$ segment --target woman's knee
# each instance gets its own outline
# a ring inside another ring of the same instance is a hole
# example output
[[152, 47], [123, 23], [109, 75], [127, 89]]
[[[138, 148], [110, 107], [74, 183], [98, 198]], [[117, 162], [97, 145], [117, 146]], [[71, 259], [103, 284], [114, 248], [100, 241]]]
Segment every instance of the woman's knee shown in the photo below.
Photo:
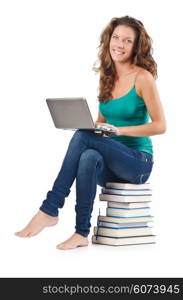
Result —
[[98, 165], [102, 165], [103, 163], [103, 158], [101, 154], [97, 151], [93, 149], [88, 149], [86, 150], [81, 154], [80, 161], [79, 163], [86, 166], [87, 167], [93, 167]]
[[70, 141], [69, 146], [74, 147], [72, 146], [76, 146], [76, 147], [82, 143], [85, 138], [86, 140], [86, 136], [84, 139], [84, 135], [83, 132], [79, 131], [81, 130], [76, 130], [73, 135]]
[[80, 140], [84, 138], [85, 140], [92, 132], [85, 130], [78, 130], [80, 129], [76, 130], [72, 138], [72, 139], [76, 139]]

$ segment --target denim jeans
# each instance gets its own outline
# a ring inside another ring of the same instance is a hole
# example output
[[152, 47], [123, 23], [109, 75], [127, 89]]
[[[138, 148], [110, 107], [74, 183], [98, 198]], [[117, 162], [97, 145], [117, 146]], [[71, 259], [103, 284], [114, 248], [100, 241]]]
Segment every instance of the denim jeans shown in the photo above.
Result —
[[71, 186], [76, 178], [76, 203], [75, 207], [76, 215], [76, 232], [86, 237], [89, 234], [91, 225], [90, 222], [95, 196], [96, 196], [97, 184], [102, 187], [105, 187], [106, 182], [127, 182], [137, 184], [145, 183], [149, 177], [152, 170], [153, 162], [153, 156], [148, 153], [130, 148], [106, 136], [102, 136], [94, 132], [87, 130], [77, 130], [73, 135], [70, 142], [59, 173], [53, 185], [52, 190], [48, 191], [47, 196], [39, 209], [51, 216], [58, 216], [58, 209], [64, 206], [65, 197], [69, 195]]

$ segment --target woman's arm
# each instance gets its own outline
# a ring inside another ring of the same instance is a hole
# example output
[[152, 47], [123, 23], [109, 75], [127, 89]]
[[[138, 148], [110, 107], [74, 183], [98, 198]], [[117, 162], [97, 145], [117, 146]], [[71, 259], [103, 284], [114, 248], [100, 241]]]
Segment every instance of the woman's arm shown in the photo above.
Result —
[[102, 125], [102, 124], [105, 125], [107, 124], [103, 124], [107, 122], [106, 121], [105, 119], [99, 111], [98, 116], [98, 117], [95, 123], [95, 124]]
[[[106, 123], [106, 119], [104, 118], [100, 112], [98, 114], [98, 118], [96, 122], [94, 123], [97, 125], [101, 125], [107, 127], [112, 128], [116, 130], [115, 134], [114, 132], [113, 134], [117, 135], [121, 135], [120, 134], [119, 128], [121, 127], [116, 127], [110, 124]], [[111, 133], [104, 132], [106, 133], [104, 134], [103, 132], [103, 135], [111, 135]]]
[[136, 85], [138, 86], [141, 96], [143, 99], [145, 103], [150, 116], [152, 122], [142, 125], [122, 127], [118, 127], [119, 131], [120, 131], [120, 135], [125, 135], [139, 137], [150, 136], [165, 133], [166, 129], [166, 122], [162, 106], [160, 100], [158, 92], [155, 81], [151, 73], [145, 70], [143, 70], [138, 74]]

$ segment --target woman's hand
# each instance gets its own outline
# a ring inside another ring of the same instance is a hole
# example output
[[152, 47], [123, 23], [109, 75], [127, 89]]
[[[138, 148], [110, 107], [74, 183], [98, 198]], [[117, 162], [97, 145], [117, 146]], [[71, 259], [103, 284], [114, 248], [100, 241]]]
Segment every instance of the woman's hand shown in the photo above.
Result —
[[102, 135], [107, 135], [105, 136], [112, 135], [117, 135], [117, 136], [121, 135], [119, 128], [120, 127], [116, 127], [112, 125], [107, 123], [95, 122], [95, 125], [99, 125], [115, 129], [115, 132], [108, 132], [110, 133], [106, 132]]

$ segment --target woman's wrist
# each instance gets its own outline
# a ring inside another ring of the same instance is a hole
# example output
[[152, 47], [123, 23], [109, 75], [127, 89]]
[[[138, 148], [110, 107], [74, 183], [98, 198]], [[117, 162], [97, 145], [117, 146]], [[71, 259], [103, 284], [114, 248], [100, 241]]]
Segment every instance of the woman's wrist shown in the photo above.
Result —
[[124, 127], [117, 127], [118, 129], [118, 133], [119, 131], [120, 135], [124, 135], [125, 134], [124, 129]]

